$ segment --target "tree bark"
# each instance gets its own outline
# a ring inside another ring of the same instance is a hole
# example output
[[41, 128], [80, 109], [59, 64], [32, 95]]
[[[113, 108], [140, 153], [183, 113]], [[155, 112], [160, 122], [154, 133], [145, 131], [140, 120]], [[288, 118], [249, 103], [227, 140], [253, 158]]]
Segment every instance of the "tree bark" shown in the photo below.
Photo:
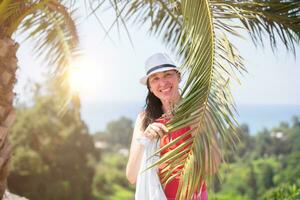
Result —
[[9, 172], [9, 163], [11, 155], [11, 147], [8, 136], [9, 129], [12, 125], [15, 119], [15, 113], [13, 107], [13, 101], [14, 95], [13, 88], [16, 81], [16, 77], [17, 61], [16, 53], [19, 45], [10, 38], [6, 37], [0, 37], [0, 197], [2, 200], [7, 184], [7, 179]]

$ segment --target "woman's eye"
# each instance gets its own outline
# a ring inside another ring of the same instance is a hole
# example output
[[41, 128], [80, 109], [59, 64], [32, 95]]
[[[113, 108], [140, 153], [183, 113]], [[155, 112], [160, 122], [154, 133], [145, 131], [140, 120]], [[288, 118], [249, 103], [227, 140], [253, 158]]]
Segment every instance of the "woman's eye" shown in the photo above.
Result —
[[164, 76], [167, 77], [171, 77], [173, 75], [170, 73], [168, 73]]
[[151, 79], [151, 82], [155, 82], [159, 80], [159, 78], [157, 77], [155, 77]]

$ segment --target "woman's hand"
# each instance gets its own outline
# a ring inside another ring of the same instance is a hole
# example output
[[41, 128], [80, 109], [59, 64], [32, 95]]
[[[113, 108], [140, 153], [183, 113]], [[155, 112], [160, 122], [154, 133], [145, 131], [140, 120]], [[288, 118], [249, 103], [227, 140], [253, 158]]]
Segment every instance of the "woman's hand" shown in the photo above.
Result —
[[152, 140], [153, 139], [157, 139], [155, 138], [161, 137], [165, 134], [164, 133], [168, 132], [168, 131], [167, 127], [163, 124], [161, 123], [155, 122], [148, 125], [148, 126], [142, 134], [143, 136], [148, 138]]
[[136, 183], [137, 178], [140, 168], [142, 158], [144, 151], [144, 145], [141, 144], [138, 140], [141, 136], [146, 137], [152, 140], [152, 139], [156, 138], [161, 134], [162, 136], [164, 132], [168, 132], [168, 130], [165, 126], [164, 124], [155, 122], [150, 125], [144, 131], [143, 124], [143, 120], [145, 116], [145, 114], [144, 113], [140, 113], [136, 121], [133, 134], [130, 150], [129, 157], [126, 169], [126, 175], [130, 183], [132, 183], [132, 184]]

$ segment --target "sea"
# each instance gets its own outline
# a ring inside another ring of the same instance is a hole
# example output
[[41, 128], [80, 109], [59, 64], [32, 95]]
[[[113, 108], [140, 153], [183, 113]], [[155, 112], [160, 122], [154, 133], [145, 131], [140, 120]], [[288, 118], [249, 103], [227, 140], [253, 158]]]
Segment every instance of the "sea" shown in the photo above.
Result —
[[[300, 117], [300, 105], [237, 105], [238, 116], [237, 114], [236, 117], [240, 125], [241, 124], [247, 124], [250, 130], [250, 134], [254, 135], [263, 130], [267, 128], [268, 129], [278, 126], [281, 122], [285, 122], [291, 124], [293, 116], [297, 116]], [[142, 111], [144, 107], [144, 103], [140, 102], [107, 102], [105, 103], [99, 103], [83, 105], [81, 109], [82, 118], [85, 122], [89, 128], [90, 132], [93, 133], [101, 131], [105, 131], [106, 127], [109, 122], [117, 120], [122, 117], [126, 117], [130, 119], [134, 122], [138, 113]]]

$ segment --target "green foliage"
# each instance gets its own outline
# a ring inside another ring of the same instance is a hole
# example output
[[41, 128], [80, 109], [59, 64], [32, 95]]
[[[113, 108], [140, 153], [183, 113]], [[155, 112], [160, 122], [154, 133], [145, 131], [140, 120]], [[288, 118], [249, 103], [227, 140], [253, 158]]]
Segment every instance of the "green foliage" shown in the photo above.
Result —
[[227, 165], [222, 165], [220, 176], [221, 174], [221, 187], [219, 192], [218, 190], [218, 194], [228, 196], [226, 195], [240, 196], [241, 199], [251, 199], [250, 197], [253, 191], [251, 187], [251, 184], [253, 184], [249, 178], [250, 177], [249, 175], [251, 172], [249, 167], [249, 163], [238, 162]]
[[300, 167], [299, 163], [300, 157], [300, 151], [296, 151], [298, 152], [293, 152], [289, 155], [287, 157], [283, 158], [282, 167], [282, 172], [276, 177], [278, 178], [277, 182], [288, 182], [296, 184], [299, 186], [300, 186]]
[[226, 147], [225, 157], [229, 158], [227, 164], [221, 164], [220, 181], [214, 180], [214, 190], [211, 191], [210, 198], [218, 200], [241, 199], [249, 200], [256, 199], [276, 199], [280, 200], [285, 199], [299, 199], [297, 191], [300, 185], [300, 169], [299, 165], [300, 155], [300, 150], [299, 146], [300, 138], [300, 125], [298, 117], [293, 117], [293, 121], [292, 125], [285, 123], [281, 123], [276, 127], [270, 130], [266, 129], [254, 135], [250, 135], [246, 126], [244, 125], [237, 130], [240, 139], [233, 151], [231, 147]]
[[248, 173], [247, 176], [247, 184], [249, 187], [250, 191], [250, 195], [249, 195], [251, 199], [257, 199], [258, 194], [257, 193], [258, 189], [257, 182], [257, 174], [255, 172], [252, 164], [250, 164], [250, 168]]
[[234, 200], [232, 199], [237, 200], [247, 200], [248, 198], [242, 196], [234, 193], [227, 193], [225, 194], [209, 194], [209, 199], [214, 200]]
[[126, 189], [116, 184], [113, 184], [112, 187], [115, 192], [114, 195], [107, 198], [105, 199], [110, 200], [118, 200], [122, 199], [127, 200], [132, 200], [133, 198], [133, 192]]
[[249, 132], [249, 128], [246, 124], [242, 124], [241, 126], [237, 128], [236, 133], [237, 133], [237, 137], [235, 142], [235, 146], [231, 146], [233, 145], [228, 143], [226, 145], [225, 143], [224, 154], [225, 161], [230, 163], [232, 162], [236, 162], [238, 159], [246, 157], [248, 158], [253, 155], [251, 155], [253, 151], [255, 143], [254, 138], [251, 137]]
[[296, 185], [289, 185], [285, 184], [273, 189], [272, 189], [266, 193], [262, 199], [263, 200], [299, 200], [300, 198], [300, 188], [295, 186]]
[[106, 142], [109, 149], [109, 150], [116, 151], [123, 148], [128, 149], [129, 149], [133, 131], [133, 122], [132, 120], [125, 117], [122, 117], [117, 120], [109, 122], [106, 127], [106, 130], [103, 132], [97, 132], [94, 137], [96, 140]]
[[[109, 123], [106, 130], [102, 133], [98, 133], [94, 135], [90, 135], [86, 126], [81, 119], [79, 110], [80, 106], [80, 102], [76, 101], [71, 101], [64, 113], [60, 114], [60, 97], [65, 94], [67, 88], [61, 87], [51, 83], [45, 88], [37, 87], [34, 91], [34, 96], [31, 106], [25, 106], [17, 108], [18, 116], [16, 122], [12, 128], [11, 139], [14, 150], [14, 154], [12, 162], [12, 170], [8, 181], [9, 189], [13, 192], [21, 195], [33, 200], [37, 199], [50, 200], [78, 200], [95, 199], [104, 200], [133, 199], [134, 186], [129, 185], [125, 173], [129, 141], [133, 132], [132, 121], [124, 117]], [[108, 148], [101, 150], [102, 161], [99, 161], [99, 150], [95, 149], [94, 143], [99, 140], [108, 144]]]
[[[106, 200], [133, 199], [134, 193], [134, 187], [128, 183], [125, 174], [128, 147], [132, 132], [132, 121], [123, 117], [118, 120], [110, 122], [105, 130], [92, 136], [88, 134], [88, 129], [80, 118], [78, 102], [68, 105], [66, 112], [61, 116], [57, 116], [60, 107], [56, 103], [64, 91], [63, 88], [53, 91], [50, 86], [50, 91], [37, 90], [32, 106], [25, 106], [18, 109], [18, 118], [12, 129], [11, 138], [15, 154], [12, 161], [12, 171], [8, 181], [9, 188], [14, 192], [31, 199], [60, 200], [68, 199], [81, 200], [89, 199]], [[209, 192], [209, 199], [220, 200], [284, 199], [290, 200], [299, 199], [300, 173], [299, 161], [300, 157], [300, 150], [299, 146], [300, 138], [300, 124], [298, 118], [294, 116], [292, 125], [284, 123], [270, 130], [266, 129], [254, 135], [250, 134], [246, 124], [237, 129], [239, 140], [233, 152], [231, 147], [226, 147], [225, 153], [231, 158], [227, 164], [223, 163], [221, 167], [220, 181], [213, 181], [215, 188]], [[94, 140], [103, 142], [108, 144], [107, 148], [101, 150], [102, 160], [98, 162], [99, 150], [94, 149]]]
[[11, 191], [26, 197], [32, 200], [61, 200], [66, 199], [79, 200], [92, 198], [92, 189], [91, 187], [94, 174], [94, 168], [90, 164], [92, 160], [96, 160], [100, 157], [94, 146], [93, 138], [89, 135], [87, 127], [81, 120], [76, 107], [71, 104], [62, 116], [58, 116], [59, 110], [57, 103], [60, 96], [56, 94], [60, 91], [50, 92], [42, 95], [39, 91], [34, 98], [32, 107], [24, 107], [17, 109], [17, 118], [16, 122], [12, 128], [11, 139], [14, 151], [14, 155], [12, 161], [12, 168], [11, 173], [8, 179], [8, 186]]
[[122, 147], [125, 148], [129, 148], [133, 131], [133, 124], [132, 120], [129, 119], [124, 117], [121, 117], [119, 120], [108, 123], [107, 128], [107, 134], [110, 135], [110, 136], [107, 141], [112, 144], [118, 144]]
[[94, 134], [94, 140], [103, 144], [106, 144], [102, 148], [102, 158], [101, 162], [97, 163], [95, 167], [96, 171], [93, 181], [93, 194], [97, 199], [102, 200], [117, 200], [121, 199], [128, 200], [132, 200], [134, 196], [134, 186], [130, 185], [126, 177], [125, 173], [129, 146], [133, 131], [133, 122], [129, 119], [122, 116], [119, 120], [112, 121], [107, 124], [106, 129], [102, 132], [98, 132]]
[[134, 193], [134, 187], [130, 185], [127, 180], [125, 175], [125, 171], [127, 159], [128, 158], [120, 154], [112, 153], [108, 153], [103, 156], [102, 162], [98, 163], [96, 167], [96, 172], [93, 183], [93, 193], [95, 197], [100, 200], [118, 200], [120, 199], [129, 200], [133, 199]]
[[[31, 199], [60, 200], [70, 199], [79, 200], [91, 199], [104, 200], [117, 200], [121, 199], [130, 200], [134, 197], [134, 186], [129, 184], [126, 178], [125, 173], [127, 158], [126, 152], [132, 132], [132, 121], [123, 117], [118, 120], [110, 122], [103, 132], [90, 136], [85, 125], [81, 120], [78, 110], [79, 104], [72, 104], [68, 106], [68, 110], [60, 117], [56, 116], [59, 108], [55, 102], [64, 90], [57, 90], [49, 93], [37, 92], [32, 107], [22, 107], [17, 110], [18, 118], [12, 130], [11, 138], [15, 154], [12, 161], [12, 171], [8, 182], [10, 190]], [[220, 181], [214, 181], [214, 190], [209, 191], [209, 199], [216, 200], [222, 200], [285, 199], [290, 200], [299, 199], [300, 169], [298, 163], [300, 159], [300, 127], [298, 118], [294, 117], [292, 125], [283, 123], [271, 130], [263, 130], [255, 135], [251, 135], [246, 125], [242, 125], [237, 131], [240, 139], [233, 152], [228, 146], [225, 153], [231, 157], [230, 162], [221, 165]], [[101, 150], [101, 161], [98, 161], [98, 151], [94, 149], [94, 141], [101, 141], [108, 144], [107, 148]]]

